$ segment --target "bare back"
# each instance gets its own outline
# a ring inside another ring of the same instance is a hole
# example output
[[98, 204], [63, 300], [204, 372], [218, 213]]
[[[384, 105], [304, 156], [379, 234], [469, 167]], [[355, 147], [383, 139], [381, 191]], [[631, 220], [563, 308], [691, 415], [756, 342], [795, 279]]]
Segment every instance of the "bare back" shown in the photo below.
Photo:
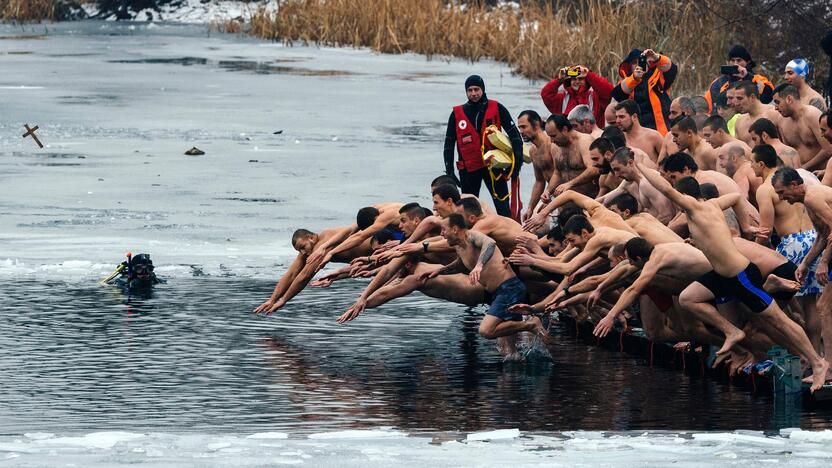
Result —
[[490, 214], [484, 214], [470, 229], [491, 237], [497, 244], [498, 248], [504, 255], [508, 256], [514, 250], [517, 236], [526, 236], [532, 238], [536, 237], [532, 234], [524, 231], [521, 225], [512, 219], [506, 217]]
[[697, 246], [705, 255], [712, 265], [715, 272], [723, 277], [735, 277], [746, 268], [749, 262], [735, 247], [732, 240], [733, 237], [729, 228], [724, 214], [718, 203], [718, 198], [706, 201], [696, 201], [692, 208], [685, 210], [687, 214], [690, 236]]
[[683, 242], [683, 239], [673, 231], [649, 213], [639, 213], [626, 220], [627, 224], [641, 237], [645, 238], [653, 246], [666, 243]]

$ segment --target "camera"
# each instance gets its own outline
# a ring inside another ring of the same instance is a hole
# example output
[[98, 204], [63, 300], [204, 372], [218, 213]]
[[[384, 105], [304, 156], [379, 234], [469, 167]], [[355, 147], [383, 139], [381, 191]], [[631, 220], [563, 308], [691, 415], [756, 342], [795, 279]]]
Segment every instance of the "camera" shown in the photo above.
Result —
[[580, 75], [580, 71], [577, 67], [573, 67], [573, 68], [568, 69], [566, 75], [570, 78], [574, 78], [579, 76]]
[[739, 69], [737, 65], [723, 65], [720, 69], [720, 73], [724, 75], [735, 75], [739, 73]]
[[648, 66], [647, 57], [644, 55], [640, 55], [638, 59], [638, 66], [645, 72], [647, 72]]

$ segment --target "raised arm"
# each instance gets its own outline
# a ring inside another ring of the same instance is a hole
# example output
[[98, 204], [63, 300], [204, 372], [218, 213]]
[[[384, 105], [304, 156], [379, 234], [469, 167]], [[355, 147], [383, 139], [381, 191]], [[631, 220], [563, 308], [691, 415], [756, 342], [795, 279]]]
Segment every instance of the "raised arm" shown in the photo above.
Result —
[[737, 220], [743, 233], [756, 233], [757, 230], [748, 223], [751, 218], [748, 208], [751, 204], [743, 196], [738, 193], [731, 193], [709, 200], [709, 202], [715, 202], [723, 211], [729, 208], [733, 209], [736, 215]]
[[634, 161], [636, 166], [650, 184], [674, 203], [686, 210], [695, 208], [696, 201], [693, 197], [681, 193], [674, 189], [670, 183], [666, 180], [655, 170], [648, 168], [638, 161]]

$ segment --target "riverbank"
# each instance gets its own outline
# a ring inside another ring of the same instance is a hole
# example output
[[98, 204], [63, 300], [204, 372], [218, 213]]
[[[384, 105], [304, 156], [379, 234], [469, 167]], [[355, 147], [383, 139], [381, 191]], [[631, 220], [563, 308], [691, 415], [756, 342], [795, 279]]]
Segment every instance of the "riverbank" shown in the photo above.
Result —
[[[679, 0], [617, 2], [605, 0], [564, 1], [554, 7], [548, 2], [476, 2], [437, 0], [383, 0], [368, 9], [362, 0], [271, 0], [267, 1], [199, 0], [134, 0], [129, 2], [64, 0], [0, 0], [0, 18], [7, 21], [59, 20], [84, 18], [201, 23], [223, 32], [247, 34], [275, 41], [326, 46], [367, 47], [382, 53], [412, 52], [432, 57], [455, 57], [475, 62], [487, 58], [508, 64], [514, 72], [529, 79], [549, 79], [561, 66], [581, 63], [615, 82], [618, 78], [618, 64], [632, 47], [652, 47], [670, 56], [680, 69], [675, 86], [676, 94], [702, 94], [725, 60], [725, 52], [732, 42], [741, 42], [751, 50], [760, 71], [777, 83], [785, 62], [798, 55], [814, 63], [812, 80], [817, 84], [824, 82], [829, 60], [816, 45], [832, 20], [832, 9], [818, 1], [808, 0], [797, 6], [787, 2], [775, 10], [761, 5], [740, 6], [728, 1], [690, 2]], [[737, 9], [747, 12], [747, 20], [735, 19]]]

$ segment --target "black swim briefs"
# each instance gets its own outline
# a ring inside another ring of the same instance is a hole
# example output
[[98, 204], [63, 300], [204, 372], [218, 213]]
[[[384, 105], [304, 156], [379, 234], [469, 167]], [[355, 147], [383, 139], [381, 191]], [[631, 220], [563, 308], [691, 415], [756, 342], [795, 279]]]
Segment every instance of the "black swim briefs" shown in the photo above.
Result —
[[774, 300], [762, 288], [763, 280], [759, 268], [752, 262], [747, 267], [735, 277], [724, 277], [718, 274], [713, 270], [701, 276], [696, 281], [704, 286], [713, 293], [716, 298], [724, 297], [737, 299], [748, 307], [753, 313], [759, 313], [765, 310]]

